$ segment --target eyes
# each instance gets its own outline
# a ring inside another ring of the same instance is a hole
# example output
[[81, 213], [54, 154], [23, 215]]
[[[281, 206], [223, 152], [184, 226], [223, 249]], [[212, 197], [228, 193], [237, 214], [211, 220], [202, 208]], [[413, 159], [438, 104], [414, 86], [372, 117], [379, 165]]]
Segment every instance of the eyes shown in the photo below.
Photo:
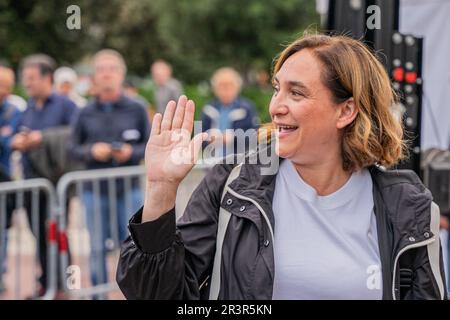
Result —
[[[297, 89], [293, 88], [292, 87], [289, 91], [289, 93], [292, 97], [296, 98], [305, 97], [305, 96], [302, 92]], [[273, 96], [275, 96], [279, 93], [280, 89], [278, 84], [274, 84], [272, 85], [273, 89]]]
[[279, 86], [278, 85], [274, 85], [273, 83], [272, 87], [273, 89], [273, 93], [274, 95], [278, 94], [279, 90]]

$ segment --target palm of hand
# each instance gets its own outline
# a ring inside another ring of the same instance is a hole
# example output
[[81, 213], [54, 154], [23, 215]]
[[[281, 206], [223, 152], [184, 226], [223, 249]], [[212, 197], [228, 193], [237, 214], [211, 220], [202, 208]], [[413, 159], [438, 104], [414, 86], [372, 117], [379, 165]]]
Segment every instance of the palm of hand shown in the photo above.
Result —
[[178, 102], [178, 107], [173, 101], [168, 104], [163, 118], [160, 114], [155, 114], [152, 125], [152, 131], [146, 147], [145, 161], [147, 172], [147, 179], [151, 182], [160, 182], [179, 183], [187, 175], [194, 165], [197, 159], [198, 150], [200, 150], [202, 141], [206, 138], [206, 134], [203, 133], [196, 136], [191, 140], [191, 136], [193, 125], [193, 119], [195, 108], [193, 101], [187, 101], [187, 97], [181, 96]]

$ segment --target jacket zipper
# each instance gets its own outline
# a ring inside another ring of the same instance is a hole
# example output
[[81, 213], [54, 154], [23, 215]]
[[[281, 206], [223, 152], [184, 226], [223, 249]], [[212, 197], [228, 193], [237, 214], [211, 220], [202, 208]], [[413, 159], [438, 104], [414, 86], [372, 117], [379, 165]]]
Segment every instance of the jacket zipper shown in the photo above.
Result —
[[414, 244], [409, 245], [400, 250], [396, 256], [394, 263], [393, 277], [392, 286], [392, 290], [393, 300], [397, 300], [396, 297], [395, 292], [396, 280], [395, 282], [396, 276], [397, 266], [398, 260], [403, 253], [409, 250], [427, 245], [435, 241], [436, 239], [434, 236], [433, 238]]
[[237, 198], [239, 199], [248, 201], [254, 204], [259, 210], [262, 214], [265, 220], [267, 225], [268, 225], [272, 240], [272, 246], [274, 243], [274, 234], [272, 226], [265, 211], [262, 208], [256, 201], [252, 199], [239, 194], [230, 188], [228, 186], [228, 191]]

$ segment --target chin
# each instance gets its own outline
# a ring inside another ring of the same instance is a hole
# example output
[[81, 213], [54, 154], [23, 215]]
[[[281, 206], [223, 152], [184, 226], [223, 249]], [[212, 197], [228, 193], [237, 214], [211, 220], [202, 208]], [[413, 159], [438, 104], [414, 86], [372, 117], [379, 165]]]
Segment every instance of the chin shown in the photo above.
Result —
[[292, 155], [293, 154], [292, 150], [287, 149], [289, 148], [283, 147], [283, 146], [278, 144], [276, 150], [276, 154], [281, 158], [290, 158]]

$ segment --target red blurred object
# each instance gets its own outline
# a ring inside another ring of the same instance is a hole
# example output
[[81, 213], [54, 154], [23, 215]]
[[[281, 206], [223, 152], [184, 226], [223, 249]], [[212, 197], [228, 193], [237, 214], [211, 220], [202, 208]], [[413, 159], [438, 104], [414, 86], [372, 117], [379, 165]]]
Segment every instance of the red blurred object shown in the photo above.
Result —
[[393, 79], [398, 82], [402, 82], [404, 78], [405, 73], [403, 69], [404, 68], [398, 67], [392, 71], [393, 75]]
[[59, 251], [62, 252], [67, 252], [68, 250], [68, 240], [67, 236], [65, 232], [60, 232], [59, 235]]
[[57, 240], [57, 226], [56, 221], [50, 221], [48, 231], [48, 240], [51, 242], [56, 242]]
[[415, 72], [407, 72], [405, 75], [405, 81], [408, 83], [412, 84], [416, 82], [417, 80], [417, 73]]

